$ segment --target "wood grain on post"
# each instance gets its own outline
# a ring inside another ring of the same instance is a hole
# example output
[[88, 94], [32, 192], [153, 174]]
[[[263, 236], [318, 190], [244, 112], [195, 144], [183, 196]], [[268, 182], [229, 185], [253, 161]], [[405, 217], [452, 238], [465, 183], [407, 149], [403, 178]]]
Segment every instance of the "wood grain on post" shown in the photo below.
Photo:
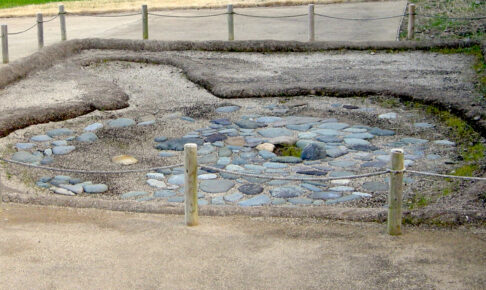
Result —
[[185, 187], [185, 222], [187, 226], [195, 226], [199, 224], [198, 212], [197, 183], [197, 145], [192, 143], [184, 144], [184, 151]]
[[228, 31], [228, 39], [229, 41], [233, 41], [234, 39], [234, 18], [233, 9], [233, 5], [229, 4], [227, 7], [227, 11]]
[[1, 33], [2, 51], [2, 55], [3, 63], [5, 64], [9, 63], [8, 41], [8, 29], [7, 25], [1, 25]]
[[65, 16], [65, 10], [64, 5], [59, 5], [59, 15], [60, 21], [61, 37], [61, 41], [66, 41], [67, 39], [66, 27]]
[[408, 29], [407, 39], [411, 41], [414, 37], [415, 18], [415, 4], [409, 4], [408, 9], [409, 14]]
[[404, 154], [402, 149], [392, 149], [391, 154], [391, 168], [393, 172], [390, 173], [390, 184], [388, 202], [388, 215], [387, 230], [388, 234], [393, 235], [401, 235], [402, 213], [402, 203], [403, 181], [404, 159]]
[[42, 13], [37, 13], [37, 28], [38, 44], [38, 48], [40, 49], [44, 47], [44, 41], [43, 22], [43, 17]]
[[309, 26], [308, 31], [309, 32], [308, 37], [308, 41], [310, 41], [311, 42], [315, 40], [315, 31], [314, 12], [314, 4], [309, 4], [308, 9], [308, 15], [309, 17], [308, 22]]
[[148, 39], [148, 10], [147, 5], [142, 5], [142, 16], [143, 34], [143, 39]]

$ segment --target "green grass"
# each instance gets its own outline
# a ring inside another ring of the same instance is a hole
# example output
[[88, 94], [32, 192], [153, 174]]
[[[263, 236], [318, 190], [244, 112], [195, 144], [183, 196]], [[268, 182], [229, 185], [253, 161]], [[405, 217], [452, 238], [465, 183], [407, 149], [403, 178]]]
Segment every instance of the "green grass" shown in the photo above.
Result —
[[53, 2], [57, 2], [76, 1], [74, 0], [66, 0], [62, 1], [54, 0], [4, 0], [0, 1], [0, 9], [6, 8], [10, 8], [20, 6], [24, 6], [34, 4], [43, 4]]

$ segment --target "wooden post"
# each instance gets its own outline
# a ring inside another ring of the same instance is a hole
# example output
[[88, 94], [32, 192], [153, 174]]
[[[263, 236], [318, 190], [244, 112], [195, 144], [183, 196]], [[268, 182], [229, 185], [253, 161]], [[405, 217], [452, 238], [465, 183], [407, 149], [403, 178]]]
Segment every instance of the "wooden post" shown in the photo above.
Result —
[[37, 28], [38, 44], [38, 48], [40, 49], [44, 47], [44, 41], [43, 22], [43, 17], [42, 13], [37, 13]]
[[7, 25], [2, 25], [1, 28], [1, 33], [2, 51], [2, 55], [3, 63], [5, 64], [9, 63], [8, 41], [8, 29]]
[[142, 16], [143, 34], [143, 38], [144, 40], [148, 39], [148, 10], [147, 5], [142, 5]]
[[184, 162], [185, 174], [185, 222], [187, 226], [195, 226], [199, 224], [198, 218], [198, 214], [197, 181], [197, 145], [192, 143], [184, 144], [184, 154], [185, 158]]
[[308, 33], [308, 41], [311, 42], [315, 40], [315, 31], [314, 12], [314, 4], [309, 4], [308, 9], [309, 20], [308, 21], [309, 28]]
[[234, 39], [234, 22], [233, 5], [231, 4], [230, 3], [227, 7], [227, 11], [228, 17], [227, 15], [228, 29], [228, 39], [229, 41], [233, 41]]
[[61, 37], [61, 41], [66, 41], [67, 39], [66, 29], [65, 14], [65, 10], [64, 5], [59, 5], [59, 15], [60, 21]]
[[402, 203], [403, 181], [404, 159], [404, 154], [402, 149], [391, 149], [391, 169], [396, 172], [390, 172], [390, 187], [388, 201], [388, 215], [387, 230], [388, 234], [393, 235], [401, 235], [402, 211]]
[[407, 39], [409, 40], [413, 40], [414, 36], [415, 18], [415, 4], [409, 4], [408, 9], [409, 14], [408, 29]]

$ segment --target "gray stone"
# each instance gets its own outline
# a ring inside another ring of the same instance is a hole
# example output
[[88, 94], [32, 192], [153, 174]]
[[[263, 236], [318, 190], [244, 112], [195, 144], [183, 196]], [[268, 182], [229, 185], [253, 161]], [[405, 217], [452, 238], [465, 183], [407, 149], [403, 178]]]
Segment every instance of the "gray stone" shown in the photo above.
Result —
[[287, 201], [286, 199], [282, 198], [276, 198], [272, 200], [272, 205], [281, 205], [286, 203]]
[[53, 141], [51, 144], [54, 146], [67, 146], [67, 141], [65, 140], [55, 140], [57, 141]]
[[166, 200], [169, 202], [178, 203], [183, 203], [185, 199], [183, 196], [172, 196], [174, 197], [170, 197]]
[[447, 140], [437, 140], [433, 141], [434, 144], [446, 146], [455, 146], [456, 144], [457, 143]]
[[326, 150], [320, 146], [317, 146], [319, 145], [313, 143], [306, 146], [301, 153], [301, 159], [306, 160], [316, 160], [321, 159], [326, 157]]
[[16, 148], [20, 150], [27, 150], [31, 149], [36, 146], [34, 143], [16, 143]]
[[315, 192], [321, 192], [322, 190], [323, 189], [312, 184], [306, 183], [302, 183], [300, 186], [308, 190]]
[[441, 158], [441, 156], [436, 154], [428, 154], [426, 157], [427, 159], [432, 160], [437, 160]]
[[222, 196], [217, 196], [219, 197], [213, 197], [211, 200], [211, 204], [216, 205], [225, 205], [225, 204], [224, 200]]
[[288, 180], [271, 180], [268, 184], [268, 185], [275, 186], [280, 186], [289, 184], [291, 182]]
[[329, 157], [336, 158], [347, 154], [349, 152], [345, 149], [337, 148], [331, 148], [326, 150], [326, 153]]
[[197, 153], [199, 155], [206, 155], [216, 151], [216, 148], [213, 146], [209, 144], [204, 144], [204, 145], [198, 148]]
[[200, 183], [200, 189], [205, 192], [210, 193], [219, 193], [226, 192], [232, 188], [235, 184], [233, 181], [229, 180], [205, 180]]
[[163, 180], [165, 179], [165, 175], [162, 173], [153, 173], [151, 172], [146, 174], [146, 178], [151, 179], [159, 180]]
[[330, 129], [320, 129], [313, 131], [314, 133], [325, 136], [339, 136], [341, 134], [338, 130]]
[[344, 132], [353, 133], [363, 133], [367, 132], [367, 129], [363, 128], [351, 127], [349, 128], [347, 128], [343, 130]]
[[315, 192], [310, 195], [310, 198], [314, 199], [325, 200], [339, 198], [343, 195], [339, 192], [324, 192], [320, 191], [322, 192]]
[[228, 128], [230, 129], [224, 129], [219, 131], [219, 133], [224, 134], [228, 135], [226, 136], [234, 137], [239, 135], [238, 130], [237, 130], [233, 128]]
[[207, 200], [203, 199], [198, 199], [198, 206], [205, 206], [209, 204]]
[[188, 116], [182, 116], [180, 119], [184, 121], [191, 122], [195, 122], [195, 119]]
[[103, 124], [102, 124], [98, 122], [96, 123], [91, 124], [84, 128], [84, 131], [90, 132], [95, 131], [99, 129], [103, 128]]
[[258, 195], [246, 200], [241, 201], [237, 204], [240, 206], [262, 206], [270, 203], [271, 201], [271, 200], [267, 195], [261, 194], [262, 195]]
[[119, 119], [111, 120], [108, 122], [108, 126], [111, 128], [123, 128], [132, 126], [136, 124], [137, 123], [133, 120], [128, 118], [117, 118]]
[[34, 142], [44, 142], [52, 140], [52, 138], [50, 136], [46, 135], [37, 135], [30, 138], [30, 140]]
[[231, 158], [227, 157], [220, 157], [217, 161], [217, 165], [221, 165], [225, 166], [231, 163]]
[[[271, 159], [272, 162], [285, 163], [301, 163], [302, 161], [302, 159], [297, 157], [291, 156], [276, 156]], [[261, 152], [264, 150], [260, 151]]]
[[274, 197], [282, 198], [286, 198], [297, 197], [303, 194], [303, 190], [299, 187], [291, 186], [286, 186], [282, 187], [278, 187], [270, 190], [270, 194]]
[[297, 198], [292, 198], [288, 199], [288, 202], [295, 205], [308, 205], [313, 203], [313, 200], [307, 198], [299, 197]]
[[159, 190], [154, 193], [154, 197], [159, 198], [165, 198], [172, 197], [176, 195], [176, 192], [172, 190]]
[[176, 156], [176, 154], [172, 152], [160, 152], [159, 155], [161, 157], [169, 158], [172, 157]]
[[156, 123], [155, 120], [148, 120], [150, 121], [146, 121], [140, 122], [136, 125], [141, 126], [147, 126], [154, 125]]
[[37, 183], [36, 181], [36, 186], [43, 188], [49, 188], [51, 185], [48, 183], [38, 181]]
[[205, 140], [207, 142], [212, 143], [220, 141], [223, 141], [227, 139], [228, 137], [226, 135], [219, 133], [215, 133], [206, 137]]
[[428, 123], [423, 122], [421, 123], [416, 123], [415, 122], [414, 127], [419, 128], [426, 129], [435, 127], [433, 126], [435, 125]]
[[228, 148], [227, 147], [223, 147], [219, 149], [218, 153], [219, 157], [230, 157], [232, 155], [232, 151]]
[[159, 137], [155, 137], [154, 140], [156, 142], [164, 142], [168, 140], [168, 137], [164, 136], [157, 136]]
[[291, 130], [300, 131], [305, 131], [309, 130], [312, 126], [311, 124], [298, 124], [300, 125], [294, 124], [288, 124], [290, 125], [286, 125], [286, 129], [287, 128]]
[[269, 159], [275, 158], [277, 155], [275, 153], [268, 151], [264, 150], [260, 150], [262, 151], [259, 151], [259, 156], [260, 156], [264, 159], [268, 160]]
[[75, 150], [76, 147], [74, 146], [56, 146], [52, 148], [52, 151], [54, 155], [64, 155], [69, 153]]
[[239, 120], [235, 122], [236, 125], [241, 128], [246, 129], [256, 129], [265, 126], [264, 124], [249, 120], [242, 119], [244, 120]]
[[224, 126], [227, 126], [232, 124], [230, 120], [226, 118], [219, 118], [221, 119], [217, 119], [211, 120], [211, 123]]
[[353, 187], [345, 186], [335, 186], [337, 187], [333, 187], [329, 188], [329, 190], [334, 191], [341, 192], [345, 192], [354, 191], [354, 188]]
[[54, 162], [54, 158], [51, 156], [47, 156], [43, 158], [40, 163], [42, 165], [48, 165]]
[[162, 150], [166, 150], [183, 151], [184, 149], [184, 145], [188, 143], [194, 143], [200, 146], [203, 144], [203, 140], [199, 138], [177, 138], [175, 139], [167, 140], [167, 141], [159, 143], [154, 147], [157, 149]]
[[363, 139], [371, 139], [375, 137], [375, 135], [366, 132], [364, 133], [353, 133], [346, 136], [345, 138]]
[[228, 195], [224, 196], [224, 200], [228, 202], [235, 202], [241, 199], [242, 197], [243, 199], [243, 194], [242, 194], [238, 192]]
[[352, 145], [350, 146], [358, 145], [362, 145], [366, 146], [371, 144], [367, 141], [363, 139], [351, 138], [345, 138], [344, 141], [347, 145]]
[[90, 143], [95, 141], [99, 139], [98, 138], [97, 135], [91, 132], [85, 132], [76, 138], [77, 141], [82, 142]]
[[258, 133], [262, 136], [268, 138], [274, 138], [282, 136], [291, 136], [293, 135], [291, 131], [287, 129], [283, 128], [265, 128], [267, 129], [262, 129], [258, 130]]
[[76, 194], [80, 194], [83, 193], [84, 190], [82, 185], [78, 184], [74, 185], [70, 184], [60, 184], [59, 187], [70, 191]]
[[381, 114], [377, 117], [380, 119], [397, 119], [397, 113], [391, 112], [389, 113]]
[[51, 187], [50, 189], [55, 193], [57, 194], [70, 196], [74, 196], [75, 194], [75, 193], [69, 190], [63, 188], [55, 187]]
[[368, 132], [376, 136], [394, 136], [395, 134], [395, 132], [391, 130], [382, 129], [374, 127]]
[[50, 148], [48, 148], [44, 150], [44, 155], [47, 156], [51, 156], [52, 154], [52, 149]]
[[351, 201], [353, 200], [363, 198], [359, 195], [350, 194], [350, 195], [343, 196], [343, 197], [326, 201], [326, 204], [330, 205], [331, 204], [341, 203], [344, 202]]
[[203, 155], [205, 156], [198, 157], [198, 162], [199, 164], [203, 164], [216, 163], [218, 159], [216, 155], [217, 154], [209, 154], [207, 155]]
[[247, 195], [256, 195], [262, 193], [264, 189], [263, 187], [257, 184], [249, 183], [248, 184], [244, 184], [239, 187], [238, 190], [243, 193]]
[[271, 116], [263, 116], [265, 117], [260, 117], [256, 119], [256, 122], [267, 124], [283, 120], [281, 119], [283, 118]]
[[198, 175], [198, 179], [201, 180], [207, 180], [216, 179], [218, 176], [216, 174], [208, 173], [209, 174], [204, 174]]
[[338, 136], [319, 136], [315, 139], [321, 142], [328, 143], [341, 143], [343, 140], [343, 138]]
[[85, 184], [87, 185], [83, 185], [84, 192], [89, 193], [102, 193], [107, 191], [108, 190], [108, 186], [104, 184]]
[[148, 179], [146, 182], [149, 186], [157, 188], [166, 188], [167, 186], [164, 181], [155, 179]]
[[350, 126], [346, 123], [341, 123], [335, 122], [337, 123], [331, 122], [328, 123], [325, 123], [320, 125], [319, 128], [323, 129], [327, 129], [340, 130], [344, 129]]
[[339, 167], [343, 167], [345, 168], [350, 167], [354, 167], [357, 163], [356, 161], [350, 160], [336, 160], [338, 161], [333, 161], [329, 162], [329, 165]]
[[370, 161], [362, 164], [361, 167], [365, 168], [372, 167], [379, 168], [383, 168], [387, 166], [387, 162], [379, 161]]
[[12, 157], [12, 160], [24, 163], [28, 163], [32, 164], [39, 163], [43, 158], [40, 156], [36, 156], [26, 151], [21, 151], [14, 153]]
[[74, 133], [72, 130], [65, 128], [56, 128], [58, 129], [54, 129], [47, 132], [46, 134], [51, 137], [69, 136], [74, 135]]
[[402, 138], [400, 141], [407, 144], [424, 144], [428, 142], [428, 140], [416, 138]]
[[177, 185], [184, 185], [185, 181], [185, 179], [184, 174], [176, 174], [178, 175], [173, 175], [168, 179], [168, 183], [170, 184]]
[[263, 166], [266, 168], [275, 169], [287, 168], [288, 166], [287, 164], [272, 162], [266, 162], [264, 164], [263, 162]]
[[232, 105], [234, 106], [225, 106], [216, 108], [215, 111], [218, 113], [229, 113], [237, 111], [241, 108], [238, 106]]
[[150, 193], [143, 191], [132, 191], [125, 193], [120, 196], [123, 199], [127, 199], [147, 195]]

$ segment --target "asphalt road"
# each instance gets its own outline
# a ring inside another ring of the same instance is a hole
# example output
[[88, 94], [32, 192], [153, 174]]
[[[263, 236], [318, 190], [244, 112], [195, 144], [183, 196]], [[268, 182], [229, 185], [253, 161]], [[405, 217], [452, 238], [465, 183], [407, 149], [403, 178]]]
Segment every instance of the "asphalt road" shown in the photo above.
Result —
[[[227, 15], [205, 18], [165, 18], [149, 15], [149, 38], [160, 40], [227, 40]], [[316, 16], [315, 21], [316, 40], [329, 41], [395, 41], [401, 18], [370, 21], [348, 21], [325, 18]], [[252, 18], [236, 15], [234, 20], [235, 24], [235, 40], [258, 40], [267, 39], [308, 41], [308, 16], [293, 18]], [[92, 37], [109, 38], [142, 39], [142, 28], [141, 15], [125, 17], [84, 17], [67, 15], [67, 39]], [[316, 5], [315, 12], [339, 17], [358, 18], [368, 18], [398, 15], [403, 14], [407, 1], [388, 1], [383, 2], [348, 3], [342, 4]], [[29, 55], [37, 50], [37, 32], [35, 28], [25, 33], [9, 36], [10, 61]], [[282, 16], [286, 15], [305, 14], [309, 11], [307, 6], [290, 6], [284, 7], [237, 8], [235, 12], [254, 15]], [[16, 32], [21, 31], [36, 23], [34, 17], [23, 17], [21, 18], [6, 18], [0, 19], [0, 23], [8, 25], [9, 32]], [[44, 33], [45, 45], [52, 44], [60, 40], [60, 30], [59, 19], [44, 24]], [[204, 15], [222, 13], [225, 9], [205, 10], [155, 11], [153, 13], [176, 15]], [[52, 17], [46, 16], [44, 20], [48, 20]]]

